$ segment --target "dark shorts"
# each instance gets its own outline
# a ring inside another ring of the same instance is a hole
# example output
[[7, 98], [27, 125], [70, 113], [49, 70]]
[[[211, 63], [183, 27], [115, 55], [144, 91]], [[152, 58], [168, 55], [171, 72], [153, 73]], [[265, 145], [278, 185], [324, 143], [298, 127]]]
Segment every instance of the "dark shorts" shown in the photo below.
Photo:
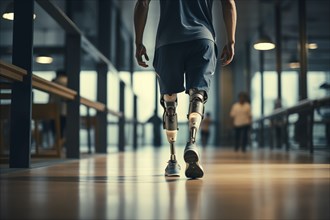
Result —
[[[166, 45], [159, 48], [155, 51], [155, 55], [153, 65], [157, 74], [161, 94], [168, 94], [179, 93], [183, 91], [187, 92], [191, 89], [195, 88], [199, 90], [203, 90], [208, 93], [213, 75], [215, 71], [217, 59], [216, 50], [216, 46], [213, 41], [205, 39], [197, 40], [180, 43]], [[186, 84], [184, 86], [184, 79]]]

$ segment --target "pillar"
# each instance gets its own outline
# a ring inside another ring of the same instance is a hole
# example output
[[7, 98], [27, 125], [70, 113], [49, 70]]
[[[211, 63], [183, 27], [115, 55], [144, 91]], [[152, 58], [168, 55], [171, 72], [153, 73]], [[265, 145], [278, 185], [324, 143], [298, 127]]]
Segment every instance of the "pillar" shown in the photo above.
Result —
[[15, 16], [13, 28], [13, 51], [12, 62], [13, 64], [26, 70], [28, 74], [23, 78], [23, 82], [14, 82], [12, 88], [11, 114], [10, 117], [11, 124], [10, 129], [10, 149], [9, 164], [10, 168], [30, 168], [31, 148], [31, 131], [32, 109], [32, 74], [33, 52], [33, 31], [34, 27], [33, 23], [34, 5], [34, 0], [14, 0], [14, 12]]

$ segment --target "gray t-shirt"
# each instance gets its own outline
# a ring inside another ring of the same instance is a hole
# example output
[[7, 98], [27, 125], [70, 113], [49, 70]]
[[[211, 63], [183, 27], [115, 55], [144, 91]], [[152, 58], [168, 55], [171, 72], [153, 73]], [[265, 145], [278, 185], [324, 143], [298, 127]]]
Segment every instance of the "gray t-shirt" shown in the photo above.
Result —
[[160, 0], [160, 18], [157, 32], [156, 43], [156, 49], [162, 46], [175, 43], [183, 42], [200, 39], [207, 39], [211, 40], [215, 42], [215, 33], [212, 22], [212, 8], [213, 0]]

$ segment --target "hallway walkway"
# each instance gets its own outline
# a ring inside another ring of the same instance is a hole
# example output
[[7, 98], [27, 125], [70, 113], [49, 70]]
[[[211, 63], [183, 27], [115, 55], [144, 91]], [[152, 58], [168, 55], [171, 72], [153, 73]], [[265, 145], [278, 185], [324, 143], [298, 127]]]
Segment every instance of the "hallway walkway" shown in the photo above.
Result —
[[135, 152], [113, 153], [105, 155], [95, 155], [79, 160], [69, 160], [65, 162], [40, 167], [1, 174], [1, 219], [84, 219], [88, 220], [101, 219], [269, 219], [318, 219], [329, 219], [330, 202], [329, 195], [330, 173], [329, 158], [317, 153], [312, 156], [305, 152], [296, 151], [287, 153], [283, 151], [255, 150], [245, 153], [234, 153], [232, 149], [220, 148], [207, 148], [202, 151], [202, 161], [205, 171], [205, 178], [196, 180], [187, 180], [184, 176], [185, 165], [182, 157], [183, 147], [177, 149], [179, 162], [182, 168], [182, 174], [180, 178], [165, 178], [163, 174], [169, 155], [169, 149], [165, 147], [158, 149], [146, 147]]

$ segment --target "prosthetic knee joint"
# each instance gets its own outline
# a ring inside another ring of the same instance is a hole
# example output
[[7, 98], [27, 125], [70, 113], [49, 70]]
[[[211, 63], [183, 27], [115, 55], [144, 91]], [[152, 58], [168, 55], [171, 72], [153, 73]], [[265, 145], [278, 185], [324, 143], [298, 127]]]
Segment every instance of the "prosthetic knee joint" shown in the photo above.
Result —
[[177, 96], [176, 94], [168, 95], [166, 94], [161, 97], [161, 104], [164, 109], [163, 120], [163, 127], [166, 131], [167, 139], [171, 146], [171, 160], [176, 161], [175, 154], [174, 144], [177, 138], [177, 133], [178, 127], [176, 110], [177, 104]]
[[200, 90], [194, 89], [190, 89], [189, 91], [190, 99], [189, 112], [188, 117], [189, 123], [190, 139], [190, 143], [195, 143], [196, 139], [197, 132], [198, 130], [204, 115], [204, 105], [206, 102], [207, 98], [205, 92]]

